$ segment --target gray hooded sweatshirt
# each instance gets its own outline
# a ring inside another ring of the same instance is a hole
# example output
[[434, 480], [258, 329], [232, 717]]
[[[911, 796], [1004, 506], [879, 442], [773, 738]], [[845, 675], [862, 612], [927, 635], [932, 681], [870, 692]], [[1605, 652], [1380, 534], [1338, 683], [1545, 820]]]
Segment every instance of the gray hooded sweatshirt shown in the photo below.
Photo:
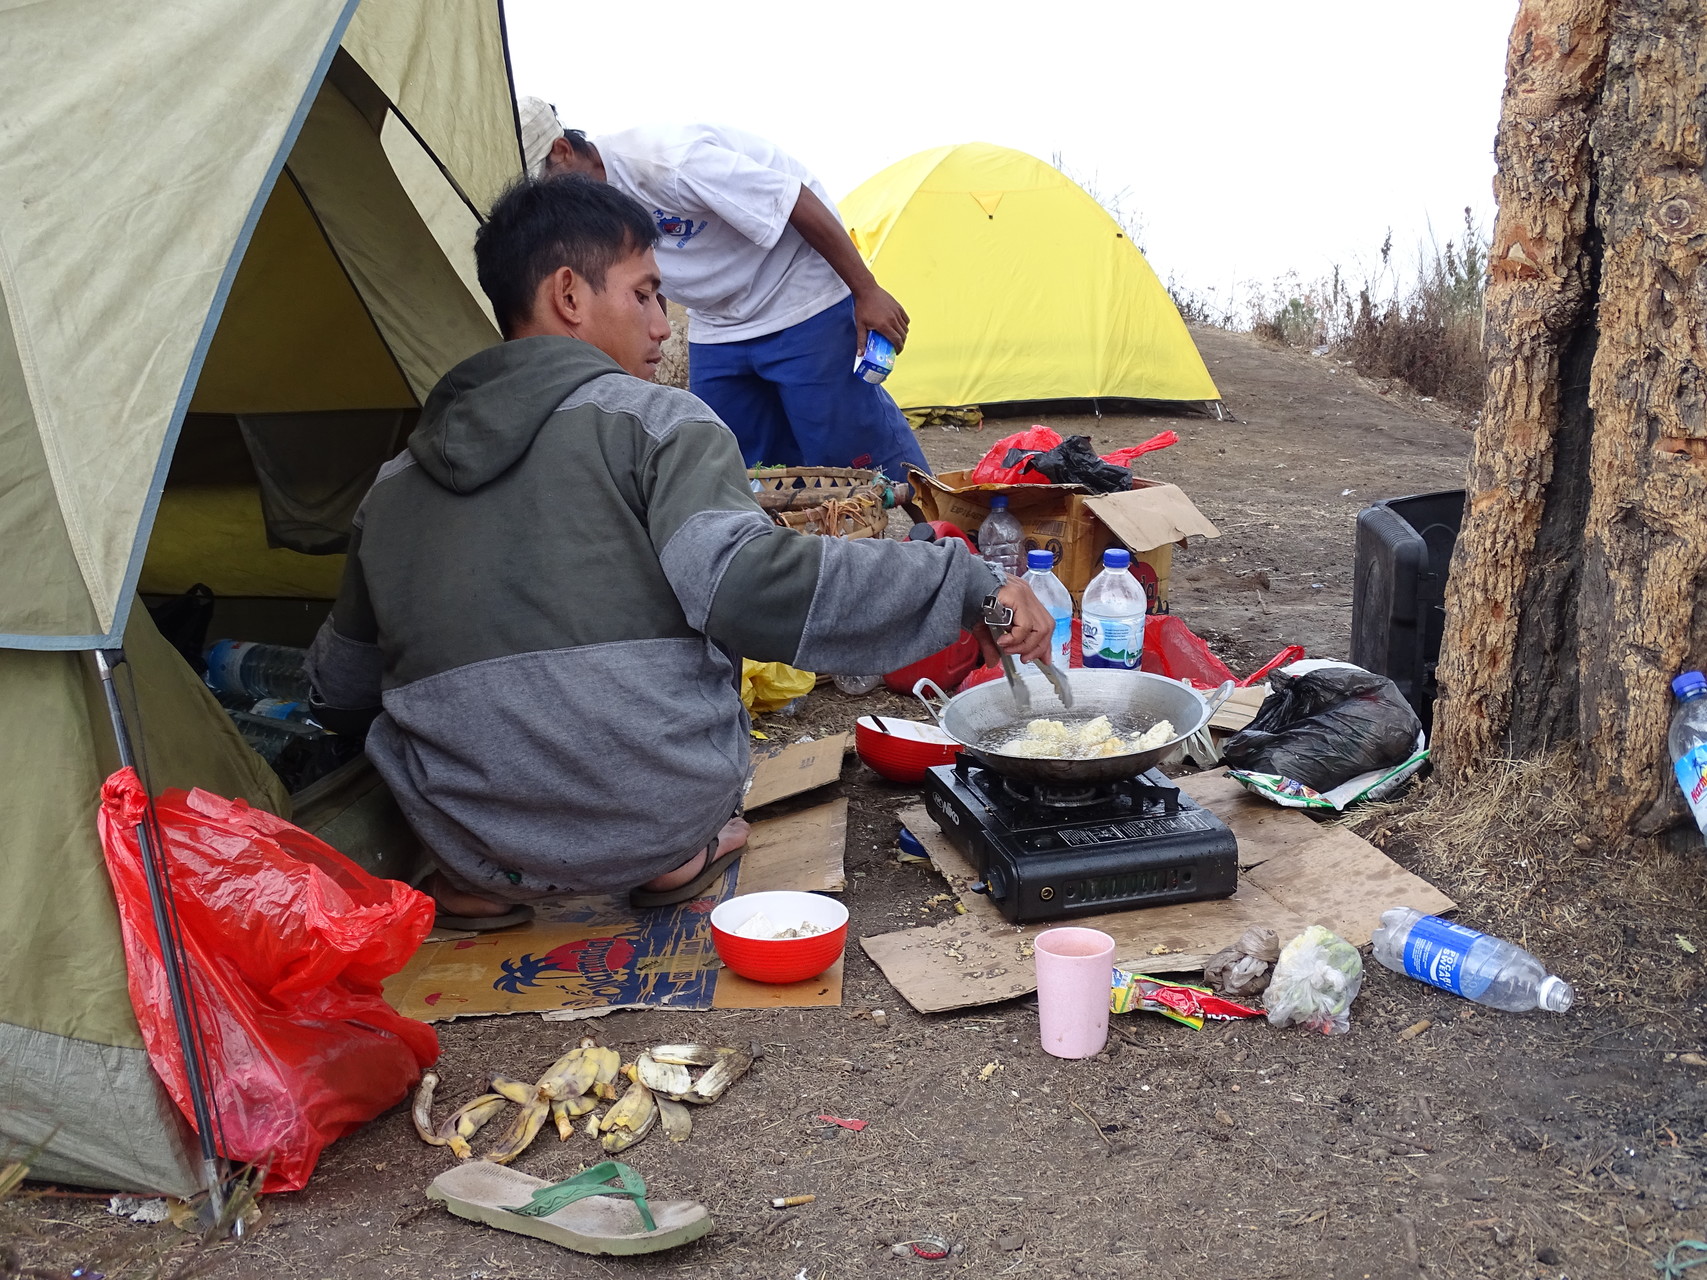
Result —
[[754, 501], [735, 437], [697, 397], [632, 377], [596, 348], [571, 338], [535, 337], [497, 345], [460, 363], [432, 391], [405, 453], [382, 468], [358, 515], [340, 595], [309, 656], [317, 694], [334, 708], [382, 708], [366, 748], [418, 835], [456, 882], [475, 892], [515, 902], [554, 894], [623, 892], [677, 866], [708, 844], [738, 806], [749, 771], [749, 725], [737, 692], [738, 655], [836, 674], [895, 670], [951, 643], [996, 585], [994, 573], [962, 547], [810, 536], [775, 527]]

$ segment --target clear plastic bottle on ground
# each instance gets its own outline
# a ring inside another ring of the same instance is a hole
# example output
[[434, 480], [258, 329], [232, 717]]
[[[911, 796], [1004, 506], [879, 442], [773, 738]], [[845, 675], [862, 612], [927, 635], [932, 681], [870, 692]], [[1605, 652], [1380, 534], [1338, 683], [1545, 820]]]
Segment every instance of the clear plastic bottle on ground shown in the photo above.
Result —
[[1103, 569], [1086, 588], [1081, 603], [1081, 649], [1084, 666], [1135, 670], [1140, 667], [1147, 602], [1143, 587], [1129, 571], [1131, 560], [1130, 551], [1112, 547], [1103, 553]]
[[1670, 723], [1668, 744], [1677, 780], [1698, 828], [1707, 835], [1707, 678], [1699, 671], [1685, 671], [1672, 681], [1672, 690], [1679, 701]]
[[848, 696], [861, 696], [871, 693], [883, 684], [883, 675], [845, 675], [837, 674], [831, 678], [838, 691]]
[[207, 682], [215, 691], [233, 695], [244, 695], [253, 700], [271, 698], [305, 702], [309, 696], [309, 684], [305, 669], [306, 649], [220, 639], [207, 652]]
[[1561, 1013], [1569, 1010], [1575, 998], [1569, 982], [1548, 974], [1541, 960], [1517, 945], [1409, 908], [1393, 908], [1384, 912], [1371, 940], [1374, 956], [1386, 967], [1490, 1007], [1509, 1012], [1525, 1012], [1538, 1008]]
[[249, 714], [261, 718], [285, 721], [318, 729], [320, 725], [314, 720], [309, 702], [277, 698], [266, 698], [258, 701], [248, 708]]
[[1008, 575], [1018, 577], [1023, 573], [1025, 552], [1023, 527], [1018, 519], [1008, 508], [1008, 500], [1005, 494], [996, 494], [991, 497], [989, 514], [978, 529], [977, 542], [980, 554], [984, 560]]
[[[1055, 555], [1047, 550], [1032, 550], [1027, 553], [1028, 570], [1022, 578], [1054, 620], [1050, 649], [1050, 660], [1060, 671], [1066, 671], [1070, 666], [1073, 607], [1070, 594], [1053, 572]], [[1035, 664], [1026, 663], [1025, 668], [1031, 669]]]

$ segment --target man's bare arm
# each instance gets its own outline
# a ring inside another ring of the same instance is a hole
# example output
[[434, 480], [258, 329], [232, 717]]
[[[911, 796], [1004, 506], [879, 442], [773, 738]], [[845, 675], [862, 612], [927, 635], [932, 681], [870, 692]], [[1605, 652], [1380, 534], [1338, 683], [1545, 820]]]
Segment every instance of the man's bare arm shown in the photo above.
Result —
[[825, 259], [852, 291], [858, 332], [855, 356], [864, 349], [867, 333], [872, 330], [882, 333], [899, 350], [904, 347], [909, 325], [908, 315], [897, 300], [878, 284], [836, 216], [804, 183], [788, 221], [807, 243]]

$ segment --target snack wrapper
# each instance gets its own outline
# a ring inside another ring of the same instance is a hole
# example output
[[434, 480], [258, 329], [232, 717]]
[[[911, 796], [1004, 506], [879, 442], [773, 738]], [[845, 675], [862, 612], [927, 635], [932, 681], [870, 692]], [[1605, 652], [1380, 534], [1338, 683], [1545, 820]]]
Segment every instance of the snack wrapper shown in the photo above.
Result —
[[1209, 1020], [1232, 1020], [1263, 1017], [1263, 1012], [1217, 996], [1208, 988], [1168, 982], [1135, 972], [1115, 969], [1112, 976], [1110, 1012], [1118, 1014], [1140, 1010], [1154, 1012], [1198, 1030]]

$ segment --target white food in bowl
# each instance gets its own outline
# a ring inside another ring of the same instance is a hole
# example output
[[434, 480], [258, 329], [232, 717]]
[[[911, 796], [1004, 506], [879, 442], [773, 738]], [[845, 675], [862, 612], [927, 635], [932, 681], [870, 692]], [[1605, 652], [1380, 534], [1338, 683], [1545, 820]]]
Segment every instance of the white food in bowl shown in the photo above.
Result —
[[848, 919], [847, 909], [841, 902], [823, 895], [799, 891], [765, 891], [742, 895], [727, 900], [712, 910], [711, 923], [720, 931], [748, 939], [788, 941], [787, 931], [809, 928], [811, 933], [795, 932], [795, 938], [827, 933], [844, 926]]

